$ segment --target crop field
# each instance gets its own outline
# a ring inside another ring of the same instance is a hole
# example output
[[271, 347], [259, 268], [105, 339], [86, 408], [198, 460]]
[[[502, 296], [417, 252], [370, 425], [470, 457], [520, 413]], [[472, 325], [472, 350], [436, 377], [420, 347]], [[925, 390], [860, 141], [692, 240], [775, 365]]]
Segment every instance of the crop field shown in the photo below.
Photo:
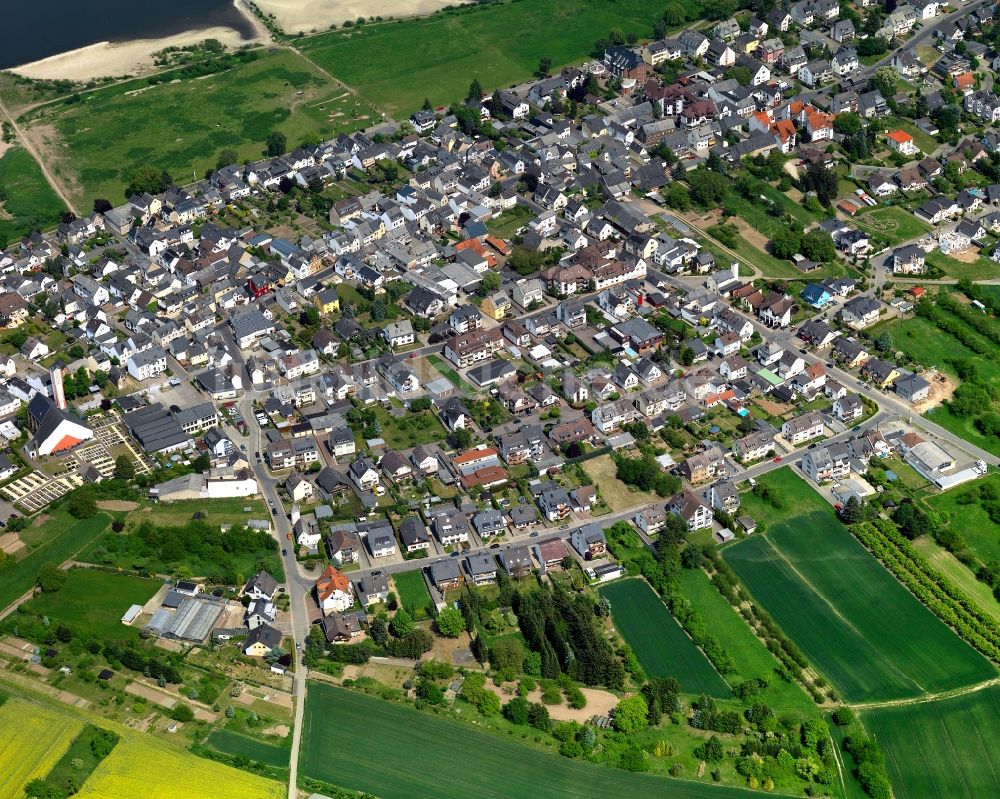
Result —
[[99, 513], [93, 517], [77, 521], [62, 511], [58, 511], [42, 527], [30, 529], [33, 539], [39, 531], [44, 530], [44, 534], [28, 555], [15, 563], [4, 567], [0, 581], [0, 608], [4, 608], [31, 589], [42, 565], [47, 562], [61, 563], [69, 559], [92, 543], [109, 527], [111, 520], [107, 514]]
[[129, 734], [121, 740], [109, 756], [100, 763], [76, 796], [80, 799], [175, 799], [179, 796], [208, 797], [215, 799], [277, 799], [287, 794], [285, 785], [219, 763], [199, 758], [187, 752], [164, 745], [147, 736]]
[[417, 620], [427, 618], [426, 608], [430, 605], [431, 601], [422, 572], [419, 568], [418, 570], [404, 572], [393, 575], [400, 602], [405, 609]]
[[733, 659], [737, 668], [737, 674], [733, 679], [737, 682], [766, 676], [771, 678], [771, 684], [762, 695], [761, 699], [776, 709], [800, 709], [812, 711], [815, 704], [799, 685], [776, 678], [775, 671], [779, 664], [763, 643], [753, 633], [742, 617], [737, 612], [719, 593], [705, 572], [699, 569], [685, 570], [680, 575], [682, 593], [704, 620], [709, 630]]
[[862, 719], [879, 744], [885, 757], [896, 799], [925, 799], [929, 797], [945, 797], [949, 799], [977, 799], [1000, 796], [1000, 749], [996, 743], [1000, 734], [1000, 687], [994, 685], [990, 688], [949, 699], [862, 712]]
[[243, 755], [255, 761], [276, 767], [287, 768], [289, 761], [289, 750], [278, 745], [259, 740], [225, 729], [220, 729], [211, 733], [205, 743], [212, 748], [224, 753], [236, 756]]
[[[408, 799], [433, 796], [437, 799], [519, 799], [528, 796], [538, 799], [591, 799], [598, 784], [603, 799], [632, 799], [636, 796], [669, 799], [741, 799], [755, 795], [746, 790], [628, 772], [542, 752], [501, 737], [409, 707], [322, 683], [311, 683], [305, 709], [300, 774], [352, 789], [374, 793], [382, 799]], [[351, 746], [334, 746], [329, 742], [338, 729], [351, 730]]]
[[600, 587], [599, 592], [611, 602], [613, 620], [619, 632], [633, 649], [640, 663], [650, 677], [675, 677], [684, 692], [699, 694], [703, 693], [722, 698], [731, 698], [732, 692], [708, 660], [684, 632], [652, 588], [644, 581], [637, 579], [625, 579]]
[[[394, 117], [402, 118], [419, 109], [425, 96], [437, 107], [464, 100], [471, 81], [477, 77], [487, 92], [533, 78], [542, 57], [551, 59], [553, 73], [566, 64], [582, 61], [591, 54], [598, 39], [606, 36], [613, 27], [643, 37], [651, 36], [653, 23], [663, 12], [663, 4], [654, 0], [522, 0], [515, 2], [496, 3], [409, 20], [363, 26], [302, 39], [301, 48], [306, 55]], [[698, 5], [690, 0], [681, 0], [691, 19], [698, 18]]]
[[82, 722], [21, 700], [11, 699], [0, 705], [0, 773], [4, 774], [0, 782], [0, 799], [22, 799], [24, 786], [33, 779], [45, 776], [60, 759], [83, 728]]
[[73, 569], [68, 572], [66, 583], [58, 592], [40, 595], [26, 603], [25, 610], [79, 628], [85, 629], [102, 638], [114, 639], [138, 636], [139, 630], [121, 623], [121, 617], [132, 604], [143, 604], [151, 598], [161, 585], [160, 581], [90, 569]]
[[65, 207], [45, 179], [37, 163], [25, 149], [13, 146], [0, 157], [0, 243], [12, 241], [34, 230], [46, 230], [55, 227]]
[[989, 662], [967, 645], [912, 596], [858, 543], [827, 508], [769, 527], [767, 532], [725, 549], [724, 556], [756, 598], [813, 663], [825, 675], [848, 701], [875, 701], [909, 697], [956, 688], [996, 676]]
[[379, 112], [341, 88], [309, 62], [290, 50], [261, 53], [257, 59], [206, 77], [151, 84], [144, 78], [83, 94], [74, 102], [61, 101], [40, 107], [22, 119], [72, 197], [84, 210], [98, 196], [120, 204], [128, 177], [136, 167], [147, 165], [169, 172], [180, 184], [202, 177], [207, 169], [214, 167], [221, 151], [231, 148], [240, 160], [262, 158], [268, 134], [277, 129], [286, 135], [289, 150], [314, 133], [329, 138], [339, 131], [364, 128], [380, 120]]

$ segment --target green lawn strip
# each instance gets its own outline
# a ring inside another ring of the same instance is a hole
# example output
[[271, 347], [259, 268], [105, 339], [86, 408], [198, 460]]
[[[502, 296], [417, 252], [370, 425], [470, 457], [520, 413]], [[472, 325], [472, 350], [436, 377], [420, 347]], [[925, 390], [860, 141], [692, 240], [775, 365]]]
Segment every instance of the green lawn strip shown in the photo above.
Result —
[[737, 682], [762, 677], [770, 678], [770, 685], [761, 695], [760, 699], [774, 708], [782, 710], [790, 709], [810, 711], [809, 716], [814, 712], [814, 703], [799, 685], [777, 678], [775, 670], [780, 664], [754, 634], [733, 606], [726, 601], [711, 582], [707, 574], [700, 569], [684, 570], [680, 575], [682, 593], [704, 620], [708, 628], [737, 665], [738, 673], [730, 677], [730, 681]]
[[486, 226], [490, 233], [501, 238], [510, 238], [515, 235], [516, 231], [536, 215], [528, 207], [518, 204], [512, 208], [504, 211], [501, 215], [486, 222]]
[[93, 517], [77, 521], [62, 511], [57, 511], [51, 520], [43, 526], [45, 533], [44, 537], [40, 536], [41, 527], [32, 531], [38, 542], [26, 557], [8, 563], [0, 572], [0, 608], [4, 608], [31, 589], [34, 585], [38, 572], [42, 565], [48, 562], [59, 564], [71, 559], [78, 553], [100, 537], [111, 523], [111, 517], [104, 513], [99, 513]]
[[908, 210], [896, 206], [871, 208], [866, 206], [854, 219], [854, 224], [860, 229], [872, 235], [885, 240], [891, 246], [920, 237], [930, 230], [930, 226], [918, 219]]
[[294, 52], [283, 49], [276, 52], [256, 51], [257, 59], [200, 79], [183, 78], [151, 85], [148, 79], [138, 79], [80, 95], [75, 102], [59, 101], [29, 112], [23, 120], [28, 125], [53, 125], [59, 141], [53, 145], [53, 168], [67, 180], [74, 198], [84, 205], [99, 196], [120, 203], [128, 176], [137, 166], [148, 165], [169, 171], [180, 184], [202, 176], [215, 165], [221, 150], [234, 149], [238, 161], [262, 157], [268, 134], [276, 129], [285, 134], [289, 150], [314, 133], [331, 138], [338, 130], [353, 130], [373, 124], [378, 113], [367, 104], [337, 86], [316, 67]]
[[926, 266], [940, 269], [947, 277], [959, 280], [966, 279], [977, 280], [1000, 277], [1000, 265], [989, 258], [981, 255], [974, 261], [967, 263], [942, 253], [938, 249], [926, 254]]
[[[269, 513], [262, 500], [249, 498], [224, 498], [205, 501], [199, 500], [187, 500], [172, 502], [148, 504], [130, 512], [127, 518], [128, 523], [139, 523], [147, 520], [161, 526], [175, 526], [184, 525], [193, 518], [195, 514], [202, 514], [202, 518], [209, 524], [233, 524], [244, 525], [251, 519], [265, 519], [269, 517]], [[251, 508], [248, 513], [243, 508]]]
[[958, 417], [946, 405], [933, 409], [925, 414], [926, 418], [939, 425], [970, 443], [1000, 458], [1000, 439], [992, 436], [983, 436], [975, 425], [975, 419], [971, 417]]
[[415, 619], [420, 620], [428, 617], [427, 608], [431, 602], [431, 598], [428, 592], [421, 569], [398, 573], [393, 576], [399, 596], [399, 601]]
[[[471, 79], [478, 78], [487, 92], [532, 79], [542, 57], [551, 59], [553, 74], [566, 64], [577, 63], [592, 55], [596, 41], [614, 28], [648, 38], [655, 20], [663, 14], [662, 3], [657, 0], [524, 0], [510, 3], [493, 3], [416, 19], [366, 25], [305, 38], [299, 44], [305, 54], [397, 119], [418, 110], [425, 96], [437, 107], [461, 101], [467, 94]], [[691, 0], [682, 0], [693, 20], [701, 11]]]
[[894, 118], [890, 123], [893, 129], [901, 129], [913, 136], [915, 145], [926, 155], [931, 155], [941, 145], [933, 137], [921, 130], [909, 120]]
[[244, 756], [254, 761], [270, 766], [282, 768], [287, 768], [289, 764], [290, 748], [290, 736], [281, 743], [269, 743], [226, 729], [217, 729], [210, 734], [204, 743], [210, 747], [225, 754], [236, 756]]
[[782, 501], [782, 508], [776, 508], [762, 500], [752, 492], [741, 493], [741, 513], [745, 512], [757, 521], [771, 525], [810, 513], [829, 511], [829, 505], [787, 466], [759, 477], [757, 482], [773, 488]]
[[949, 690], [993, 676], [996, 669], [962, 641], [894, 579], [846, 530], [828, 507], [769, 527], [766, 533], [725, 549], [724, 556], [759, 602], [848, 701], [873, 701], [913, 697], [928, 692]]
[[[370, 792], [384, 799], [408, 799], [433, 796], [437, 799], [523, 799], [589, 799], [599, 794], [604, 799], [632, 799], [637, 796], [670, 799], [740, 799], [754, 795], [748, 790], [630, 772], [557, 756], [481, 730], [403, 705], [327, 684], [311, 683], [306, 704], [300, 765], [300, 774], [352, 789]], [[330, 745], [332, 729], [350, 730], [350, 746]], [[462, 766], [456, 768], [457, 756]]]
[[847, 730], [833, 723], [828, 715], [827, 723], [843, 768], [842, 772], [845, 799], [870, 799], [854, 774], [856, 764], [852, 755], [842, 749]]
[[437, 355], [431, 354], [427, 356], [427, 360], [433, 365], [435, 369], [453, 384], [458, 390], [471, 394], [477, 393], [472, 386], [462, 379], [461, 375], [445, 361]]
[[684, 692], [696, 694], [704, 693], [721, 698], [732, 698], [732, 691], [708, 660], [684, 632], [655, 592], [643, 579], [624, 579], [599, 587], [600, 594], [611, 602], [613, 620], [620, 634], [633, 649], [640, 663], [650, 677], [675, 677]]
[[995, 744], [1000, 736], [1000, 687], [995, 686], [950, 699], [862, 711], [862, 719], [878, 743], [885, 757], [896, 799], [925, 799], [929, 797], [946, 797], [950, 799], [978, 799], [989, 796], [1000, 796], [1000, 748]]
[[133, 603], [141, 605], [148, 601], [162, 585], [160, 581], [90, 569], [79, 568], [68, 571], [66, 583], [57, 592], [40, 594], [25, 605], [25, 611], [76, 627], [89, 630], [97, 637], [113, 639], [127, 637], [136, 639], [140, 633], [138, 629], [122, 624], [121, 618]]
[[44, 777], [45, 782], [57, 790], [68, 785], [70, 781], [79, 789], [103, 758], [97, 756], [92, 748], [92, 744], [99, 734], [103, 732], [100, 728], [88, 724], [73, 741], [66, 752]]
[[939, 545], [929, 537], [923, 536], [914, 540], [913, 544], [928, 560], [935, 569], [946, 577], [961, 591], [979, 607], [1000, 623], [1000, 605], [989, 586], [977, 579], [972, 570], [961, 562], [950, 552]]
[[28, 152], [20, 147], [13, 147], [0, 156], [0, 243], [11, 241], [37, 229], [46, 230], [55, 227], [66, 208], [44, 177], [38, 164]]
[[380, 436], [390, 449], [408, 449], [417, 445], [443, 441], [446, 436], [445, 429], [432, 409], [415, 413], [408, 411], [398, 417], [391, 414], [380, 405], [375, 405], [371, 407], [382, 428]]

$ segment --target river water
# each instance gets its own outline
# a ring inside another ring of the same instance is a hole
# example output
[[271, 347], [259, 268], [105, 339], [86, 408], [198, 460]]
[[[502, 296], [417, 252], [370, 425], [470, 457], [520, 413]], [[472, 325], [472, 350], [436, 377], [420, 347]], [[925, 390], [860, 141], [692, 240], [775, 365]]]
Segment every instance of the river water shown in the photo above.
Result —
[[0, 49], [0, 70], [20, 65], [103, 41], [117, 42], [160, 37], [211, 27], [227, 27], [237, 30], [246, 38], [253, 37], [253, 26], [233, 5], [231, 0], [0, 0], [0, 29], [3, 33], [3, 45]]

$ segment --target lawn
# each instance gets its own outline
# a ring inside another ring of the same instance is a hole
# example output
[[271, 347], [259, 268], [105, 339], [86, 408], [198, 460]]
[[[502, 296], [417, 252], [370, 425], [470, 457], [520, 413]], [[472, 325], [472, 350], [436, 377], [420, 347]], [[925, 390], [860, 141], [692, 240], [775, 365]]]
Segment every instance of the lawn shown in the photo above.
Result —
[[298, 54], [284, 49], [274, 52], [255, 51], [257, 59], [204, 78], [170, 80], [150, 86], [148, 79], [139, 79], [81, 95], [76, 102], [59, 101], [30, 112], [25, 119], [34, 136], [43, 142], [46, 157], [82, 210], [97, 196], [117, 204], [124, 199], [123, 190], [130, 174], [138, 166], [149, 165], [169, 172], [180, 184], [199, 177], [215, 166], [221, 150], [234, 149], [238, 161], [262, 157], [268, 134], [277, 129], [286, 135], [289, 151], [314, 133], [329, 139], [337, 132], [372, 125], [374, 109], [336, 86], [327, 76]]
[[0, 157], [0, 243], [5, 247], [7, 242], [12, 241], [34, 230], [48, 230], [56, 226], [65, 207], [45, 179], [37, 163], [25, 149], [13, 146]]
[[[159, 526], [181, 526], [188, 523], [197, 512], [203, 514], [205, 522], [214, 526], [226, 524], [243, 525], [250, 519], [269, 519], [270, 515], [262, 500], [251, 498], [221, 498], [208, 501], [196, 500], [149, 504], [130, 512], [126, 518], [127, 528], [144, 521], [150, 521]], [[251, 508], [250, 513], [243, 510], [247, 507]]]
[[946, 797], [950, 799], [977, 799], [990, 796], [1000, 796], [1000, 748], [996, 744], [1000, 731], [1000, 687], [994, 687], [946, 700], [866, 711], [861, 716], [879, 744], [886, 759], [896, 799], [925, 799], [929, 797]]
[[380, 437], [384, 439], [389, 449], [407, 449], [418, 445], [444, 441], [447, 433], [434, 411], [407, 412], [399, 417], [393, 416], [380, 405], [376, 405], [371, 407], [382, 428]]
[[927, 504], [939, 512], [948, 523], [959, 531], [971, 551], [983, 562], [1000, 559], [1000, 526], [993, 522], [980, 501], [966, 502], [967, 495], [977, 491], [978, 487], [985, 484], [1000, 492], [1000, 474], [993, 473], [971, 485], [961, 486], [926, 499]]
[[393, 576], [400, 602], [405, 609], [417, 620], [428, 618], [427, 607], [432, 603], [421, 569], [416, 570], [398, 573]]
[[462, 379], [461, 375], [443, 359], [436, 355], [430, 354], [427, 359], [434, 369], [447, 379], [458, 389], [463, 392], [470, 394], [475, 394], [477, 389]]
[[4, 775], [0, 782], [0, 799], [22, 799], [24, 795], [24, 786], [33, 779], [43, 777], [57, 764], [83, 726], [81, 721], [18, 699], [11, 699], [0, 705], [0, 769]]
[[640, 663], [650, 677], [675, 677], [685, 693], [704, 694], [730, 699], [732, 691], [704, 655], [684, 632], [651, 587], [641, 579], [624, 579], [599, 587], [599, 593], [611, 602], [613, 620], [620, 634], [633, 649]]
[[[384, 799], [408, 799], [433, 796], [437, 799], [520, 799], [529, 795], [535, 799], [587, 799], [598, 794], [604, 799], [632, 799], [637, 796], [668, 799], [740, 799], [756, 795], [742, 789], [634, 773], [549, 754], [435, 715], [328, 684], [311, 683], [306, 703], [300, 769], [300, 774], [355, 790], [372, 793]], [[337, 730], [350, 730], [350, 746], [330, 745]]]
[[[485, 4], [420, 18], [352, 28], [305, 38], [299, 44], [306, 55], [394, 117], [402, 118], [419, 109], [425, 96], [437, 107], [464, 100], [472, 80], [478, 78], [487, 92], [532, 79], [542, 58], [550, 58], [554, 74], [564, 65], [582, 61], [593, 53], [596, 41], [614, 28], [648, 38], [654, 22], [664, 11], [660, 0], [521, 0], [517, 2]], [[699, 17], [699, 6], [691, 0], [683, 0], [691, 19]]]
[[217, 751], [235, 756], [246, 756], [252, 760], [266, 765], [284, 768], [288, 768], [290, 752], [288, 748], [259, 740], [225, 729], [219, 729], [212, 732], [206, 740], [206, 744]]
[[57, 622], [63, 622], [71, 626], [88, 630], [97, 637], [107, 639], [138, 637], [139, 630], [122, 624], [121, 618], [132, 604], [145, 604], [161, 586], [161, 581], [105, 572], [94, 569], [73, 569], [67, 573], [66, 583], [57, 593], [41, 594], [27, 603], [24, 610]]
[[486, 226], [490, 233], [501, 238], [510, 239], [518, 229], [536, 216], [527, 206], [516, 205], [512, 208], [504, 211], [501, 215], [486, 222]]
[[965, 279], [976, 280], [1000, 277], [1000, 265], [989, 258], [981, 255], [971, 262], [961, 261], [936, 250], [926, 254], [926, 263], [929, 268], [933, 267], [941, 270], [945, 276], [959, 280]]
[[616, 467], [611, 455], [607, 454], [581, 462], [582, 467], [598, 489], [601, 497], [610, 508], [612, 512], [618, 512], [642, 504], [652, 504], [664, 501], [655, 492], [645, 492], [634, 489], [617, 479], [616, 474]]
[[961, 640], [896, 581], [842, 526], [829, 506], [812, 511], [809, 503], [799, 503], [798, 492], [786, 496], [787, 520], [769, 524], [766, 532], [727, 548], [723, 555], [756, 599], [848, 701], [858, 702], [897, 699], [953, 689], [995, 676], [996, 672], [989, 662]]
[[765, 646], [753, 633], [739, 614], [718, 592], [705, 572], [700, 569], [684, 569], [680, 576], [682, 593], [706, 623], [707, 627], [734, 661], [738, 671], [731, 679], [735, 682], [766, 676], [772, 680], [770, 686], [761, 696], [761, 700], [778, 710], [792, 709], [813, 711], [814, 703], [799, 685], [779, 679], [775, 674], [778, 662]]
[[111, 520], [107, 514], [99, 513], [93, 517], [77, 521], [61, 510], [55, 512], [50, 520], [40, 527], [30, 529], [30, 535], [34, 542], [30, 552], [27, 556], [4, 567], [0, 581], [0, 608], [6, 607], [33, 587], [40, 567], [47, 562], [60, 564], [72, 558], [99, 538], [109, 527]]
[[232, 767], [197, 757], [187, 752], [161, 743], [149, 736], [129, 732], [95, 770], [76, 796], [80, 799], [175, 799], [179, 796], [219, 799], [278, 799], [288, 794], [285, 785]]
[[975, 577], [974, 573], [950, 552], [939, 545], [929, 537], [923, 536], [913, 541], [914, 546], [923, 554], [934, 568], [950, 580], [956, 587], [996, 621], [1000, 623], [1000, 605], [989, 586]]
[[854, 219], [856, 226], [870, 235], [875, 236], [886, 241], [889, 246], [894, 246], [898, 244], [921, 236], [930, 230], [930, 226], [924, 223], [907, 210], [896, 206], [871, 208], [866, 206], [866, 210], [862, 210]]

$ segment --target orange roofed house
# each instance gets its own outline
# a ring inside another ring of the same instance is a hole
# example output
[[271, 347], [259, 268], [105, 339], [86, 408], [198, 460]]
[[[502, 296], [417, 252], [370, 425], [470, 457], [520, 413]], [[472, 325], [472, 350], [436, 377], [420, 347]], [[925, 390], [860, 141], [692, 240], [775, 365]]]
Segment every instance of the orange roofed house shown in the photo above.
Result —
[[834, 133], [833, 127], [834, 115], [828, 114], [819, 110], [813, 106], [800, 100], [796, 100], [788, 105], [788, 116], [805, 131], [809, 141], [814, 141], [832, 140]]
[[890, 149], [903, 155], [913, 155], [918, 152], [917, 148], [911, 135], [902, 130], [893, 130], [886, 134], [887, 141]]
[[498, 449], [483, 446], [455, 456], [452, 460], [453, 467], [461, 475], [460, 479], [463, 486], [468, 489], [478, 485], [488, 488], [507, 482], [509, 475], [500, 463]]
[[354, 603], [353, 592], [348, 578], [333, 566], [329, 565], [320, 577], [316, 579], [315, 586], [317, 602], [325, 615], [332, 612], [342, 612], [348, 610]]
[[23, 448], [29, 459], [66, 452], [84, 441], [91, 439], [95, 433], [76, 417], [59, 407], [52, 399], [40, 393], [32, 398], [27, 407], [27, 416], [28, 428], [34, 435]]
[[790, 119], [781, 119], [773, 122], [766, 112], [758, 111], [752, 115], [749, 126], [751, 131], [758, 130], [773, 135], [782, 152], [787, 154], [793, 151], [796, 145], [797, 133], [794, 122]]

